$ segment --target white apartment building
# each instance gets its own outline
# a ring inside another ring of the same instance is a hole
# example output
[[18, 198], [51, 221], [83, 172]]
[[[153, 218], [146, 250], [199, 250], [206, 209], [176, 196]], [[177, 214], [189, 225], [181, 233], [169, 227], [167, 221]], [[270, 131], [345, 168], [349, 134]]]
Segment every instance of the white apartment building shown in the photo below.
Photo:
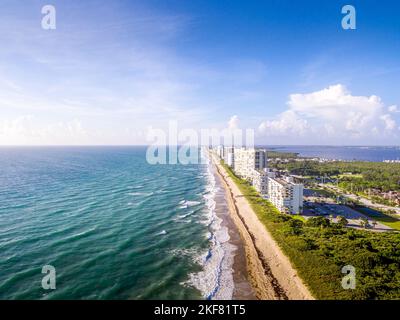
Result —
[[224, 147], [224, 158], [223, 156], [224, 161], [229, 167], [234, 168], [235, 158], [234, 147]]
[[222, 160], [224, 160], [225, 164], [232, 168], [234, 167], [234, 149], [235, 148], [231, 147], [218, 146], [213, 148], [217, 156]]
[[227, 155], [227, 163], [226, 161], [227, 165], [231, 168], [234, 168], [235, 159], [234, 154], [233, 152], [229, 152]]
[[234, 148], [234, 170], [236, 174], [245, 179], [252, 181], [254, 172], [254, 170], [262, 170], [267, 167], [267, 154], [266, 150], [256, 149]]
[[283, 213], [296, 214], [301, 212], [303, 205], [303, 185], [294, 183], [292, 179], [288, 178], [281, 179], [277, 178], [268, 178], [268, 193], [269, 199], [278, 210]]
[[253, 187], [264, 197], [267, 197], [268, 193], [268, 172], [267, 172], [263, 170], [254, 170], [253, 172], [252, 183]]
[[222, 146], [217, 146], [215, 149], [216, 152], [218, 157], [221, 159], [224, 159], [224, 147]]
[[255, 170], [253, 171], [252, 184], [256, 190], [260, 193], [262, 197], [267, 198], [268, 198], [268, 184], [269, 178], [275, 178], [275, 173], [271, 171], [270, 171], [266, 168], [262, 169], [264, 170]]

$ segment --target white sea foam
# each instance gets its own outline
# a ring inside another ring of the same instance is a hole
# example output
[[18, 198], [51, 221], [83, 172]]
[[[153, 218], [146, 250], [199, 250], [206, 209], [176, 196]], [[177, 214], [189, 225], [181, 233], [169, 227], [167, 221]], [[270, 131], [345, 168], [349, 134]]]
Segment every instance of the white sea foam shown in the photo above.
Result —
[[187, 220], [182, 220], [176, 219], [178, 220], [174, 220], [178, 223], [190, 223], [193, 221], [191, 219]]
[[199, 201], [192, 201], [182, 200], [184, 201], [180, 201], [179, 204], [181, 205], [180, 208], [185, 208], [199, 205], [200, 204], [202, 203]]
[[130, 192], [132, 193], [128, 193], [128, 195], [135, 196], [149, 196], [153, 195], [153, 192]]
[[167, 233], [167, 231], [166, 230], [162, 230], [162, 231], [156, 234], [157, 235], [166, 235]]
[[178, 215], [178, 219], [183, 219], [193, 214], [194, 212], [195, 211], [191, 211], [186, 214], [182, 215]]
[[206, 189], [206, 193], [204, 196], [207, 208], [204, 219], [200, 222], [209, 225], [210, 234], [207, 235], [210, 240], [210, 247], [208, 251], [202, 253], [195, 258], [196, 262], [203, 266], [203, 270], [197, 273], [190, 274], [188, 283], [199, 289], [205, 299], [227, 300], [232, 299], [234, 290], [233, 271], [233, 260], [236, 247], [228, 242], [230, 238], [227, 227], [221, 226], [222, 220], [216, 215], [215, 211], [216, 203], [214, 199], [216, 194], [219, 189], [216, 186], [215, 178], [212, 171], [210, 162], [208, 160], [207, 173], [206, 178], [208, 183]]
[[167, 190], [158, 190], [154, 193], [158, 194], [162, 194], [169, 193], [169, 191]]
[[172, 249], [170, 252], [171, 255], [181, 257], [183, 256], [191, 258], [193, 260], [195, 260], [198, 254], [198, 249], [196, 248], [184, 248], [180, 249]]

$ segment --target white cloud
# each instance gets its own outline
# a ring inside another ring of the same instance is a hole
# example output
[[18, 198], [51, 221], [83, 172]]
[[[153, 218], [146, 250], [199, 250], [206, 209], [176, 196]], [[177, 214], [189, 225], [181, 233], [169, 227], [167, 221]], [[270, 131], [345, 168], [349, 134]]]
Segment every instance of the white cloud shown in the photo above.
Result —
[[278, 136], [287, 135], [298, 134], [302, 135], [306, 133], [309, 128], [307, 120], [299, 118], [295, 112], [291, 110], [288, 110], [279, 115], [276, 119], [262, 122], [259, 126], [259, 131], [264, 134], [271, 136]]
[[392, 113], [400, 113], [400, 110], [397, 105], [392, 105], [388, 107], [388, 111]]
[[237, 115], [233, 115], [235, 116], [232, 116], [228, 122], [228, 129], [234, 130], [239, 128], [239, 117]]
[[390, 131], [396, 129], [396, 122], [389, 114], [385, 114], [380, 117], [380, 118], [385, 124], [385, 130]]
[[43, 144], [70, 144], [72, 145], [83, 144], [87, 141], [88, 135], [87, 131], [83, 127], [82, 122], [76, 119], [71, 121], [63, 122], [58, 122], [44, 125], [40, 120], [32, 116], [28, 115], [10, 119], [4, 120], [0, 122], [0, 144], [5, 145], [20, 145]]
[[[303, 94], [294, 94], [290, 95], [288, 103], [288, 109], [279, 115], [274, 119], [262, 122], [259, 127], [259, 132], [266, 135], [273, 136], [280, 136], [295, 137], [294, 135], [308, 136], [308, 142], [312, 143], [317, 141], [324, 143], [334, 141], [338, 143], [361, 142], [368, 142], [367, 138], [372, 134], [383, 142], [389, 137], [393, 138], [397, 137], [399, 130], [398, 125], [391, 115], [385, 112], [385, 107], [380, 97], [375, 95], [367, 96], [355, 96], [342, 85], [338, 84], [329, 87], [319, 91]], [[391, 107], [392, 112], [397, 109]]]

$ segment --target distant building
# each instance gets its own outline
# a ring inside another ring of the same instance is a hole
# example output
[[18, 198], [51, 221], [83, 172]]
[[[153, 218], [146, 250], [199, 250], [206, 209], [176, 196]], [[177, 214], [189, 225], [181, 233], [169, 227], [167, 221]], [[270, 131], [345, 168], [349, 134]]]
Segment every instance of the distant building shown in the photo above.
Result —
[[269, 169], [265, 168], [262, 170], [255, 170], [253, 171], [252, 180], [252, 184], [256, 190], [260, 193], [262, 197], [267, 198], [268, 198], [268, 188], [269, 178], [275, 178], [275, 172], [269, 170]]
[[224, 158], [223, 156], [224, 161], [229, 167], [234, 168], [235, 160], [235, 158], [234, 147], [224, 147]]
[[217, 155], [220, 159], [224, 159], [224, 147], [222, 146], [217, 146], [215, 149]]
[[232, 168], [234, 168], [235, 159], [234, 154], [234, 152], [229, 152], [227, 155], [227, 165]]
[[254, 170], [253, 173], [252, 180], [252, 184], [257, 191], [262, 195], [260, 196], [267, 197], [268, 195], [268, 172], [263, 170]]
[[303, 202], [303, 185], [294, 183], [290, 176], [285, 178], [268, 178], [268, 198], [280, 212], [284, 213], [295, 214], [302, 212]]
[[236, 174], [241, 177], [250, 181], [253, 179], [254, 170], [264, 170], [267, 166], [267, 154], [266, 150], [259, 149], [255, 149], [235, 148], [234, 151], [234, 169]]

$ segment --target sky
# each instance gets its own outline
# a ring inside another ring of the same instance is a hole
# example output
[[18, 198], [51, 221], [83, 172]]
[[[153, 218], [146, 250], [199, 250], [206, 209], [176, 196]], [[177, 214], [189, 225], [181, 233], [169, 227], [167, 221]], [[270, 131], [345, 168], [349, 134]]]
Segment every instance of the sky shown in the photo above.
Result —
[[[151, 128], [167, 129], [170, 121], [176, 121], [179, 129], [246, 128], [254, 129], [256, 144], [275, 145], [400, 145], [400, 3], [394, 0], [304, 1], [267, 0], [261, 1], [206, 0], [81, 1], [75, 0], [18, 1], [0, 0], [0, 145], [129, 145], [150, 143], [148, 133]], [[342, 7], [350, 3], [356, 10], [356, 30], [342, 29]], [[42, 29], [42, 7], [49, 4], [56, 8], [56, 30]]]

